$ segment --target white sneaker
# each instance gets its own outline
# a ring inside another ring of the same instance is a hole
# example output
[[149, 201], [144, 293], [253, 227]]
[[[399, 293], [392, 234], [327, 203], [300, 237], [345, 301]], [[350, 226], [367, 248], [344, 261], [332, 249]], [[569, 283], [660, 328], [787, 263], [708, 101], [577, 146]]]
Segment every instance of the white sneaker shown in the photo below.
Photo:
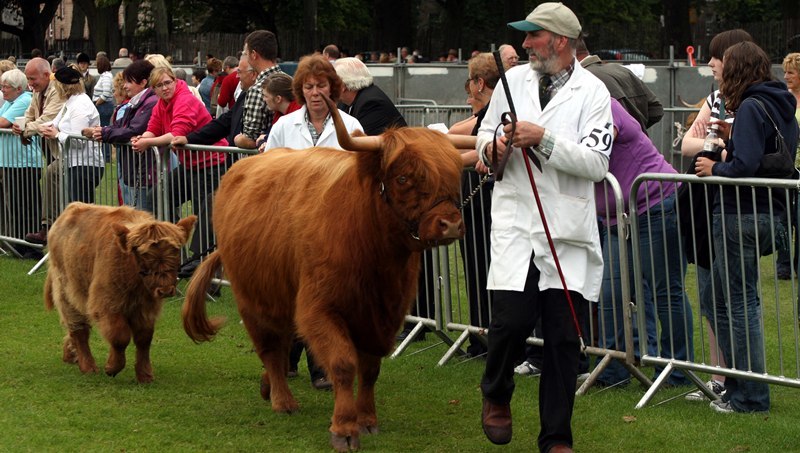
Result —
[[541, 370], [532, 364], [527, 361], [524, 361], [514, 369], [515, 374], [531, 376], [535, 377], [541, 375]]
[[716, 400], [711, 402], [709, 406], [716, 412], [724, 414], [734, 413], [735, 411], [731, 406], [730, 402], [724, 402], [721, 400]]
[[[724, 395], [725, 391], [724, 385], [716, 381], [712, 380], [706, 383], [706, 386], [715, 394], [720, 398]], [[689, 401], [705, 401], [710, 400], [702, 390], [697, 390], [697, 391], [689, 393], [684, 398]]]

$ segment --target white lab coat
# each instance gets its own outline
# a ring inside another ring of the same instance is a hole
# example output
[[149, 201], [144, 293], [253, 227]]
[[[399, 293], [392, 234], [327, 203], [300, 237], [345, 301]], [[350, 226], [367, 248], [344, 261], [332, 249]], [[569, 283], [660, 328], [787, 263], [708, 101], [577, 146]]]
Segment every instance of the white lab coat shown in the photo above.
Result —
[[81, 138], [70, 138], [70, 135], [80, 136], [83, 129], [100, 125], [99, 113], [95, 105], [85, 93], [79, 93], [71, 96], [67, 99], [52, 123], [58, 128], [57, 138], [62, 148], [69, 145], [66, 155], [69, 157], [64, 159], [65, 153], [60, 154], [68, 167], [85, 166], [104, 167], [105, 163], [103, 151], [99, 143]]
[[[267, 150], [277, 147], [284, 147], [296, 149], [305, 149], [315, 146], [340, 148], [332, 120], [326, 123], [316, 145], [313, 144], [310, 132], [305, 122], [306, 106], [279, 118], [272, 126], [266, 144]], [[339, 113], [347, 130], [351, 134], [356, 130], [363, 131], [363, 127], [357, 119], [340, 110]]]
[[[543, 173], [531, 165], [543, 208], [568, 289], [579, 292], [589, 301], [598, 301], [602, 280], [603, 268], [594, 197], [594, 182], [602, 180], [607, 172], [612, 140], [612, 118], [609, 93], [604, 85], [575, 61], [573, 73], [566, 85], [557, 92], [542, 112], [538, 94], [538, 75], [527, 64], [508, 70], [507, 79], [519, 121], [533, 122], [546, 128], [556, 137], [555, 147], [548, 161], [541, 158]], [[503, 180], [495, 183], [492, 200], [491, 263], [487, 283], [488, 289], [523, 291], [532, 254], [540, 274], [539, 289], [561, 289], [562, 285], [547, 240], [521, 153], [516, 147], [508, 161]], [[491, 141], [502, 112], [510, 111], [503, 87], [500, 82], [494, 91], [489, 108], [480, 128], [477, 147], [480, 153]]]

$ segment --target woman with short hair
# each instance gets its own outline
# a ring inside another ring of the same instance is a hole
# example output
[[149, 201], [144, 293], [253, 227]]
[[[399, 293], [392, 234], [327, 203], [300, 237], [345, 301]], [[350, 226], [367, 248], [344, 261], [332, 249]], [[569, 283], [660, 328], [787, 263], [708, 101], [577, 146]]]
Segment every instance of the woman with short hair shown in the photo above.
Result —
[[[319, 54], [302, 58], [296, 70], [292, 85], [294, 96], [301, 105], [301, 109], [284, 116], [279, 122], [273, 125], [268, 137], [266, 145], [267, 150], [278, 147], [301, 149], [317, 146], [327, 146], [340, 148], [329, 110], [322, 95], [327, 96], [334, 102], [338, 100], [343, 85], [332, 64]], [[340, 112], [344, 124], [349, 134], [357, 130], [363, 131], [363, 127], [355, 118], [343, 112]]]

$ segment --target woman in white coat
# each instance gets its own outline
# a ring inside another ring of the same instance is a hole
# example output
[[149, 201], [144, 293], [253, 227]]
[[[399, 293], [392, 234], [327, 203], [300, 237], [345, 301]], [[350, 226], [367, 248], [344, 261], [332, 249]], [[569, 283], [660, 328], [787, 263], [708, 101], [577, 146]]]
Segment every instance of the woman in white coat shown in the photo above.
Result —
[[[321, 146], [340, 148], [329, 111], [322, 95], [330, 97], [334, 102], [338, 100], [342, 87], [342, 82], [331, 63], [321, 55], [304, 57], [298, 65], [291, 88], [302, 108], [280, 118], [272, 127], [265, 146], [267, 150], [278, 147], [285, 147], [299, 149]], [[364, 131], [358, 120], [344, 112], [340, 112], [346, 128], [351, 135], [355, 130]]]
[[57, 139], [62, 149], [62, 164], [66, 169], [68, 202], [77, 201], [93, 203], [95, 190], [103, 176], [105, 168], [103, 152], [98, 143], [80, 138], [82, 129], [100, 125], [100, 118], [97, 108], [85, 92], [80, 72], [71, 65], [56, 71], [54, 83], [56, 92], [67, 99], [62, 108], [51, 123], [42, 124], [39, 132], [44, 138]]
[[[273, 125], [264, 146], [267, 152], [273, 148], [284, 147], [296, 149], [304, 149], [317, 146], [340, 148], [331, 116], [323, 95], [331, 98], [335, 103], [338, 99], [343, 85], [332, 64], [324, 57], [318, 55], [306, 57], [299, 63], [292, 84], [292, 90], [297, 101], [302, 105], [300, 109], [280, 117]], [[306, 349], [307, 360], [312, 386], [319, 390], [328, 390], [332, 387], [323, 370], [316, 362]], [[290, 356], [290, 373], [296, 373], [298, 363], [304, 344], [299, 340], [295, 340]], [[344, 112], [339, 111], [348, 133], [352, 134], [356, 130], [364, 132], [358, 120]]]

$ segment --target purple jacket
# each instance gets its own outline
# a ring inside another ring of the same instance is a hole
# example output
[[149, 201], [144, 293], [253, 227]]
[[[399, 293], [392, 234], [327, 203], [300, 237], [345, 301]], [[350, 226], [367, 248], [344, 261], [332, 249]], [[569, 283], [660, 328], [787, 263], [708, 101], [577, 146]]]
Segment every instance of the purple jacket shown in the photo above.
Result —
[[107, 126], [102, 128], [101, 134], [103, 142], [118, 143], [127, 143], [134, 136], [143, 134], [147, 130], [147, 126], [153, 109], [159, 99], [151, 88], [147, 88], [147, 92], [142, 97], [137, 105], [128, 107], [118, 125]]
[[[141, 98], [136, 106], [130, 105], [125, 111], [123, 116], [117, 124], [103, 127], [101, 131], [102, 141], [111, 143], [124, 144], [128, 143], [132, 137], [143, 134], [146, 130], [154, 107], [159, 99], [152, 89], [148, 88]], [[155, 175], [153, 154], [149, 153], [139, 154], [134, 152], [128, 144], [117, 148], [117, 158], [119, 166], [119, 174], [126, 185], [152, 186]]]

